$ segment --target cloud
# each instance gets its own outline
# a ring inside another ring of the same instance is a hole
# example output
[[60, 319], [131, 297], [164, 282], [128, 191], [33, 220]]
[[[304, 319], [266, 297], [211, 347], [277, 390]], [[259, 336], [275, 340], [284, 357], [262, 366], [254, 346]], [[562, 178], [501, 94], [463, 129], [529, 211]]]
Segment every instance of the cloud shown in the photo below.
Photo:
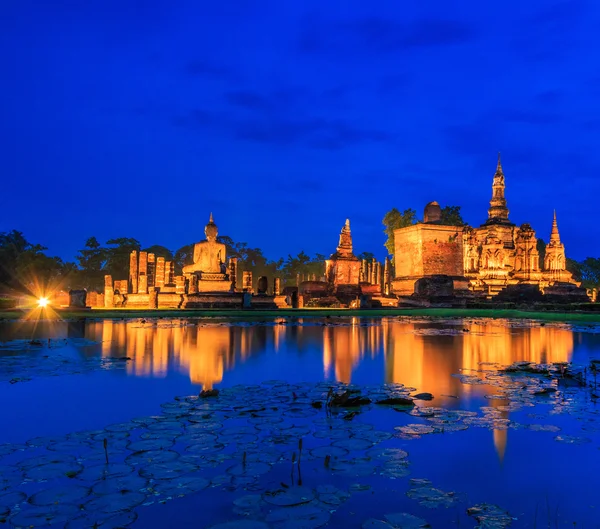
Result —
[[328, 119], [320, 117], [308, 118], [300, 118], [294, 115], [263, 114], [246, 119], [240, 119], [229, 113], [208, 111], [203, 109], [193, 109], [188, 114], [172, 116], [171, 122], [175, 127], [198, 131], [209, 129], [213, 131], [219, 131], [240, 140], [279, 146], [298, 144], [317, 149], [330, 150], [338, 150], [347, 146], [367, 142], [375, 143], [394, 142], [394, 135], [386, 131], [357, 126], [348, 121], [340, 119]]
[[579, 31], [580, 25], [585, 19], [587, 9], [586, 2], [579, 0], [567, 0], [553, 3], [547, 2], [543, 8], [528, 16], [515, 26], [512, 45], [515, 51], [520, 57], [530, 61], [552, 61], [565, 56], [573, 49], [577, 40], [575, 37]]
[[240, 90], [241, 91], [226, 92], [225, 98], [229, 104], [240, 107], [250, 109], [256, 109], [265, 110], [270, 108], [271, 104], [267, 98], [256, 92]]
[[352, 21], [328, 23], [310, 16], [305, 22], [300, 34], [299, 43], [299, 50], [308, 54], [333, 52], [342, 53], [351, 50], [362, 49], [377, 53], [391, 53], [419, 48], [446, 46], [468, 42], [477, 37], [477, 33], [474, 27], [458, 20], [435, 18], [426, 18], [409, 22], [404, 22], [376, 17], [365, 18]]
[[230, 81], [234, 81], [238, 78], [237, 74], [230, 69], [224, 66], [210, 63], [204, 60], [192, 60], [185, 64], [184, 69], [186, 74], [192, 77], [197, 77], [218, 79]]
[[236, 128], [234, 135], [238, 138], [256, 142], [278, 145], [289, 145], [295, 143], [300, 143], [317, 149], [332, 150], [338, 150], [350, 145], [366, 142], [389, 142], [393, 140], [393, 135], [385, 131], [358, 127], [344, 120], [332, 120], [321, 118], [312, 118], [310, 119], [277, 119], [251, 120], [239, 123]]

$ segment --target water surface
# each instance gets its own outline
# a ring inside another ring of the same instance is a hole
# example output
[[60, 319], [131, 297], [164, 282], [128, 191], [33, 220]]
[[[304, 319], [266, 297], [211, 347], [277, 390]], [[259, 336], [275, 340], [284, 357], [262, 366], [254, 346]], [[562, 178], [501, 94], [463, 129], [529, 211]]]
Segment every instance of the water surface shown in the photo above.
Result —
[[[486, 384], [464, 384], [458, 376], [516, 362], [588, 364], [591, 359], [600, 358], [600, 337], [595, 326], [484, 319], [435, 320], [393, 317], [376, 319], [335, 317], [331, 318], [280, 318], [254, 322], [219, 319], [0, 323], [0, 400], [7, 405], [0, 407], [1, 443], [23, 443], [36, 436], [58, 436], [86, 430], [95, 430], [140, 416], [159, 414], [161, 404], [180, 395], [194, 395], [203, 389], [255, 385], [276, 379], [291, 384], [329, 381], [361, 387], [400, 384], [415, 392], [430, 392], [435, 398], [419, 405], [480, 412], [483, 408], [494, 408], [507, 424], [552, 424], [564, 435], [585, 435], [589, 443], [571, 446], [556, 441], [557, 432], [509, 428], [473, 428], [448, 435], [432, 435], [395, 442], [410, 453], [411, 477], [429, 478], [438, 488], [463, 493], [469, 500], [496, 503], [515, 514], [514, 527], [556, 526], [572, 527], [573, 522], [595, 528], [597, 504], [599, 427], [567, 414], [552, 415], [550, 405], [510, 412], [506, 400], [494, 397], [498, 390]], [[377, 483], [378, 507], [366, 502], [353, 506], [355, 515], [340, 507], [337, 522], [356, 527], [385, 506], [423, 516], [435, 527], [446, 527], [450, 519], [455, 526], [465, 516], [463, 504], [450, 514], [449, 509], [426, 509], [406, 498], [407, 478]], [[170, 503], [139, 508], [137, 527], [159, 527], [176, 519], [184, 527], [225, 520], [231, 516], [231, 497], [213, 490], [213, 513], [199, 518], [186, 497]], [[403, 414], [374, 411], [367, 417], [381, 430], [408, 423]], [[595, 401], [589, 401], [590, 414], [597, 414]], [[565, 489], [565, 480], [577, 485]]]

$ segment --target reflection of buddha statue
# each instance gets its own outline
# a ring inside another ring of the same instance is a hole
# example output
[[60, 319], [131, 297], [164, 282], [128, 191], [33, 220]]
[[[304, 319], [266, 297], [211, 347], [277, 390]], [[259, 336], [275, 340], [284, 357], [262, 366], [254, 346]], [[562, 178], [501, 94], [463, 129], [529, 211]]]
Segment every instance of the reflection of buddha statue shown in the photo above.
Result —
[[206, 240], [195, 244], [193, 254], [193, 264], [183, 267], [184, 274], [189, 274], [197, 272], [205, 273], [218, 274], [222, 273], [222, 266], [224, 265], [226, 257], [226, 248], [225, 244], [216, 242], [218, 231], [211, 212], [209, 222], [205, 228]]

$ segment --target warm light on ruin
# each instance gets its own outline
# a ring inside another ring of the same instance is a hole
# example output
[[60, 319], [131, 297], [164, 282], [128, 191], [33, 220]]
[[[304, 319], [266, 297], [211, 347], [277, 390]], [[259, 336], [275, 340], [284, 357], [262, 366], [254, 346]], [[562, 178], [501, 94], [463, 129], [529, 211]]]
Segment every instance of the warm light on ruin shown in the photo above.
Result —
[[40, 297], [37, 302], [39, 307], [44, 308], [48, 306], [49, 304], [49, 299], [46, 297]]

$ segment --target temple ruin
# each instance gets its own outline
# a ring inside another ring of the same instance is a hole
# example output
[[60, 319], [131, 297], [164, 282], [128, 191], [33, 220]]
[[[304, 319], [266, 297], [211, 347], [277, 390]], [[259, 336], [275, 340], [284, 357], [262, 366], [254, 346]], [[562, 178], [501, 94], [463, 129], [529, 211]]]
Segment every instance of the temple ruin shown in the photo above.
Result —
[[497, 166], [493, 179], [492, 194], [487, 221], [477, 228], [443, 225], [440, 206], [436, 201], [426, 205], [423, 222], [394, 231], [395, 247], [394, 251], [395, 275], [393, 282], [393, 292], [399, 295], [412, 295], [415, 291], [415, 284], [419, 279], [436, 276], [446, 276], [452, 280], [455, 292], [468, 290], [491, 297], [514, 285], [537, 285], [541, 292], [561, 286], [578, 286], [566, 268], [565, 247], [561, 244], [555, 212], [552, 224], [550, 241], [546, 247], [546, 254], [541, 264], [536, 234], [530, 224], [516, 225], [509, 220], [509, 212], [505, 195], [505, 178], [499, 155]]

